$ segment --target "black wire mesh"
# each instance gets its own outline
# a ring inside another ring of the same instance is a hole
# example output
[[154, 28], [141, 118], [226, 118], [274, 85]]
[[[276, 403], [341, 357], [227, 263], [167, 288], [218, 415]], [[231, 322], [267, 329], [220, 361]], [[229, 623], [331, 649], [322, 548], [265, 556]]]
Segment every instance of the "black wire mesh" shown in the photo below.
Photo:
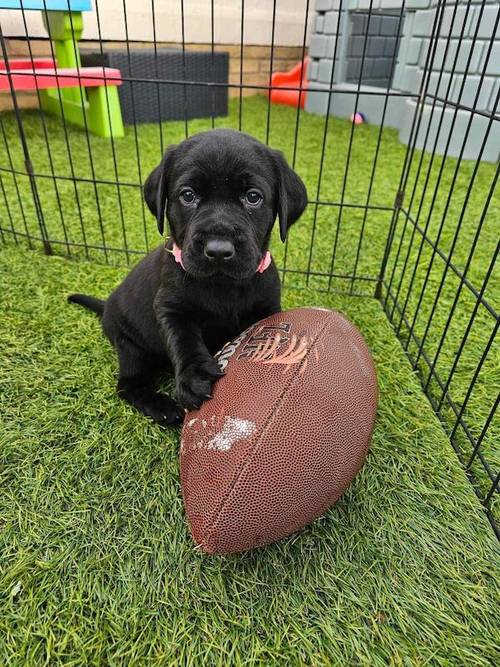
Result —
[[[130, 70], [136, 48], [149, 49], [153, 64], [149, 77], [122, 77], [131, 87], [133, 121], [123, 138], [93, 136], [86, 123], [81, 130], [67, 122], [61, 89], [57, 89], [61, 116], [55, 119], [41, 111], [41, 91], [36, 87], [38, 110], [24, 110], [9, 67], [11, 35], [4, 33], [0, 20], [0, 40], [12, 109], [0, 114], [0, 131], [3, 155], [0, 164], [0, 237], [3, 243], [25, 244], [52, 253], [116, 264], [133, 262], [157, 242], [141, 196], [143, 179], [158, 162], [167, 145], [197, 131], [227, 125], [257, 133], [258, 138], [281, 149], [306, 182], [311, 197], [307, 214], [291, 233], [283, 249], [273, 244], [284, 284], [378, 298], [400, 340], [477, 493], [497, 534], [500, 458], [498, 448], [498, 311], [498, 167], [482, 160], [498, 121], [499, 85], [488, 109], [479, 103], [485, 79], [497, 57], [499, 13], [484, 26], [490, 3], [429, 0], [427, 10], [433, 13], [421, 58], [421, 81], [416, 90], [400, 90], [393, 84], [399, 56], [394, 52], [385, 87], [366, 88], [366, 71], [372, 60], [370, 40], [383, 3], [336, 0], [292, 3], [302, 22], [294, 53], [304, 69], [310, 35], [329, 10], [338, 11], [337, 32], [332, 34], [331, 71], [322, 85], [284, 86], [282, 90], [299, 90], [299, 104], [284, 117], [267, 96], [246, 114], [247, 94], [268, 95], [279, 58], [278, 30], [286, 21], [290, 5], [278, 0], [264, 4], [239, 0], [239, 43], [219, 44], [216, 27], [227, 7], [211, 0], [173, 2], [172, 22], [178, 19], [176, 48], [182, 55], [182, 77], [160, 77], [158, 60], [165, 45], [158, 37], [160, 1], [144, 3], [142, 19], [151, 23], [148, 45], [135, 41], [130, 1], [123, 0], [113, 20], [122, 27], [123, 38], [119, 43], [105, 40], [102, 27], [103, 0], [94, 2], [97, 41], [90, 45], [104, 57], [111, 49], [124, 49]], [[247, 18], [257, 5], [269, 30], [261, 50], [261, 78], [247, 77], [248, 52], [254, 46], [247, 40]], [[363, 13], [364, 40], [357, 56], [358, 80], [344, 88], [346, 44], [350, 11]], [[379, 122], [370, 135], [353, 123], [335, 118], [335, 106], [351, 99], [353, 115], [362, 110], [367, 99], [380, 100]], [[411, 101], [408, 144], [397, 147], [390, 120], [394, 103], [403, 99]], [[136, 116], [133, 87], [144, 82], [151, 86], [151, 104], [157, 111], [157, 123], [144, 126]], [[186, 30], [195, 6], [203, 6], [208, 19], [206, 42], [202, 46], [187, 43]], [[212, 70], [209, 82], [187, 76], [189, 54], [194, 47], [207, 51]], [[184, 113], [179, 123], [162, 122], [161, 100], [167, 88], [176, 91]], [[212, 97], [204, 120], [190, 120], [189, 91], [209, 88]], [[416, 5], [409, 1], [388, 3], [397, 28], [396, 43], [404, 42], [405, 23]], [[227, 83], [215, 79], [215, 52], [227, 49], [236, 64]], [[317, 92], [325, 96], [325, 109], [334, 111], [315, 118], [301, 109], [304, 96]], [[476, 90], [470, 93], [468, 77], [478, 40], [484, 45]], [[230, 117], [216, 117], [215, 94], [222, 89], [232, 95]], [[473, 160], [464, 152], [479, 117], [486, 123]], [[21, 10], [22, 40], [28, 58], [36, 56], [25, 9]], [[450, 158], [459, 125], [463, 148]], [[53, 42], [44, 39], [45, 52], [55, 59]], [[84, 88], [78, 88], [82, 107], [86, 101]]]

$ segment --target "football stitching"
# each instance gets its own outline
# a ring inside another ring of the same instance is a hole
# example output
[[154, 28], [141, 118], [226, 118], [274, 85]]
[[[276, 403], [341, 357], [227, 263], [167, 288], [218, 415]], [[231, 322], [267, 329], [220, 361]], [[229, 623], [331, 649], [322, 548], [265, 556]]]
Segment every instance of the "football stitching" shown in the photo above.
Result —
[[[205, 537], [203, 540], [203, 545], [208, 548], [210, 539], [224, 509], [227, 501], [243, 472], [252, 460], [256, 451], [260, 445], [271, 420], [279, 410], [285, 399], [286, 395], [292, 384], [300, 378], [300, 373], [296, 376], [292, 376], [284, 388], [280, 396], [275, 410], [271, 411], [261, 431], [260, 436], [249, 453], [246, 461], [242, 462], [234, 477], [232, 482], [214, 515], [214, 518], [205, 532]], [[316, 342], [327, 327], [331, 323], [332, 315], [335, 311], [330, 311], [330, 315], [312, 342]], [[306, 359], [312, 351], [312, 347], [305, 358]]]

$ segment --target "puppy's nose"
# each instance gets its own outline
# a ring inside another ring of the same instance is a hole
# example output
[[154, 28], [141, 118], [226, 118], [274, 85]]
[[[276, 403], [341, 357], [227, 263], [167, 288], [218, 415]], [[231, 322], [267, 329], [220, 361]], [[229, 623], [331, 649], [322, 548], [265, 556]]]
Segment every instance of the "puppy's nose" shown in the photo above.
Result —
[[204, 247], [204, 253], [207, 258], [212, 261], [226, 261], [231, 259], [235, 254], [234, 244], [227, 240], [215, 239], [211, 240], [207, 241]]

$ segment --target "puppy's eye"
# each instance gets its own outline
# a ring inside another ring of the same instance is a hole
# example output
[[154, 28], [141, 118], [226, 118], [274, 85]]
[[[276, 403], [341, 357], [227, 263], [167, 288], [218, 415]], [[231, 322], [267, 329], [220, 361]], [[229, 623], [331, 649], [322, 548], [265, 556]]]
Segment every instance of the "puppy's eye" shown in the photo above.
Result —
[[256, 206], [260, 204], [262, 202], [263, 198], [259, 191], [251, 189], [246, 192], [245, 198], [246, 202], [251, 206]]
[[180, 194], [180, 198], [181, 202], [187, 205], [193, 204], [196, 200], [196, 196], [193, 190], [189, 189], [184, 189]]

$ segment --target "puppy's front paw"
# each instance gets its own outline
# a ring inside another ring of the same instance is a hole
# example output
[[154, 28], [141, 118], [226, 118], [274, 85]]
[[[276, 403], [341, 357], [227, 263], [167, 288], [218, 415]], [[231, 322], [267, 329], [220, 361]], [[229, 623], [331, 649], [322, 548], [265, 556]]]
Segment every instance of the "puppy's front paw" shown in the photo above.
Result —
[[200, 363], [194, 363], [188, 366], [178, 375], [176, 384], [177, 400], [183, 408], [190, 410], [199, 408], [203, 401], [211, 396], [212, 387], [216, 379], [223, 374], [216, 360], [211, 357]]
[[167, 426], [182, 423], [184, 416], [184, 412], [180, 406], [171, 398], [159, 392], [156, 392], [148, 397], [141, 406], [144, 413], [152, 419], [156, 423], [162, 426]]

